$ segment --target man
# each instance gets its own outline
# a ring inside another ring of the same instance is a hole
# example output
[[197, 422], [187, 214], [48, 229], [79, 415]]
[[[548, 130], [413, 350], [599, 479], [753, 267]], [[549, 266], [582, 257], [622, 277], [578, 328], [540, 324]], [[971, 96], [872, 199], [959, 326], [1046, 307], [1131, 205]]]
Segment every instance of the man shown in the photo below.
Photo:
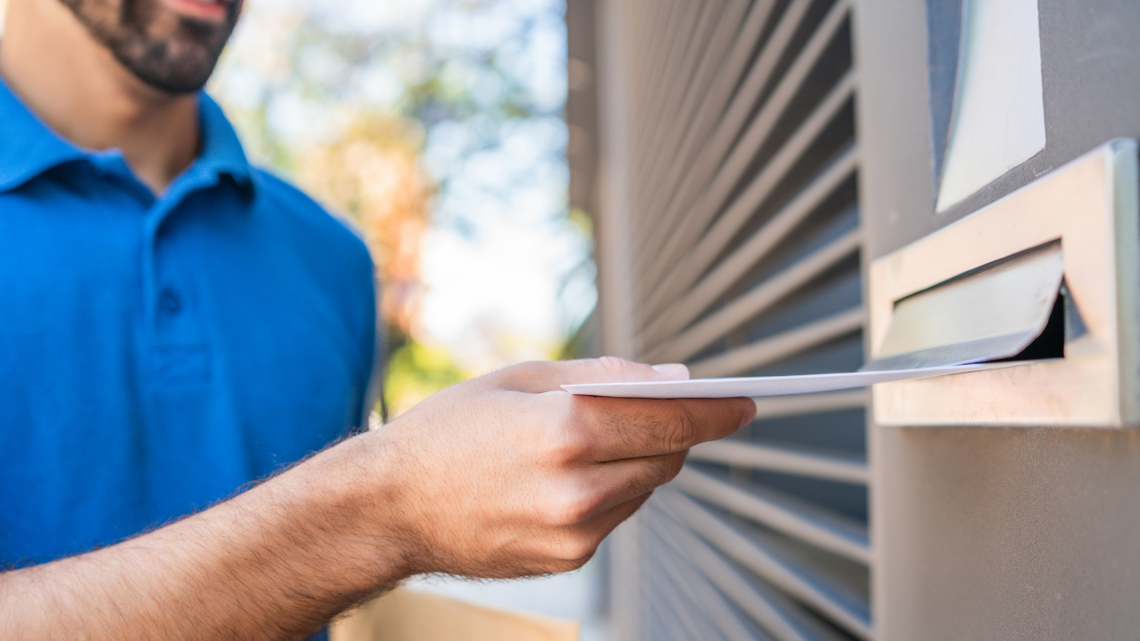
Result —
[[655, 368], [612, 359], [523, 365], [462, 384], [433, 397], [382, 430], [350, 437], [225, 502], [209, 505], [352, 432], [366, 406], [375, 326], [370, 262], [361, 243], [300, 193], [248, 164], [225, 117], [201, 90], [240, 13], [240, 0], [11, 0], [0, 48], [0, 379], [0, 563], [12, 569], [0, 575], [0, 637], [19, 639], [288, 639], [310, 635], [343, 609], [417, 572], [444, 572], [483, 577], [506, 577], [574, 569], [586, 561], [604, 536], [677, 473], [691, 444], [728, 435], [755, 413], [750, 401], [659, 401], [575, 398], [557, 390], [564, 383], [612, 380], [669, 380], [688, 375], [681, 365]]

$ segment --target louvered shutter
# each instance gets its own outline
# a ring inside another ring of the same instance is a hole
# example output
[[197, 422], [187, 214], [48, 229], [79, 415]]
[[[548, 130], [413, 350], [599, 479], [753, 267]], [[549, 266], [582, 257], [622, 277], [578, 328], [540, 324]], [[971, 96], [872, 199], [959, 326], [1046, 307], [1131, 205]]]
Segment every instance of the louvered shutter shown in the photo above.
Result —
[[[863, 322], [854, 102], [857, 82], [851, 54], [851, 3], [845, 0], [597, 0], [588, 22], [570, 20], [571, 67], [589, 55], [598, 77], [597, 164], [572, 161], [572, 185], [591, 184], [598, 227], [599, 324], [604, 350], [649, 362], [686, 362], [695, 377], [809, 373], [857, 369], [863, 362]], [[613, 536], [608, 551], [617, 639], [838, 639], [871, 637], [864, 392], [853, 392], [758, 400], [758, 420], [730, 439], [693, 448], [686, 469]], [[585, 108], [577, 105], [568, 116], [573, 131]], [[595, 29], [586, 53], [579, 31]]]

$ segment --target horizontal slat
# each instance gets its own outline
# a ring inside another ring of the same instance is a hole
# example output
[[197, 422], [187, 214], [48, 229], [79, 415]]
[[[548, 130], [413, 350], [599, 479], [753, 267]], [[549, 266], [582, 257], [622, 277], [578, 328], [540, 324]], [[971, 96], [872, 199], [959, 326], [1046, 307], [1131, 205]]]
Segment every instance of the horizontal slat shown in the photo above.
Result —
[[834, 5], [798, 54], [793, 64], [783, 75], [767, 100], [740, 137], [689, 215], [707, 219], [724, 207], [728, 198], [754, 159], [758, 150], [762, 149], [776, 130], [776, 124], [783, 117], [812, 70], [818, 65], [820, 58], [846, 20], [848, 8], [845, 2], [839, 2]]
[[744, 126], [748, 117], [755, 109], [763, 89], [769, 82], [776, 65], [785, 52], [811, 5], [811, 0], [792, 0], [791, 4], [784, 10], [775, 28], [769, 36], [744, 80], [733, 96], [729, 105], [697, 160], [691, 167], [678, 199], [671, 203], [658, 220], [659, 225], [647, 230], [646, 242], [637, 244], [639, 250], [663, 246], [662, 239], [676, 224], [677, 220], [695, 201], [725, 157]]
[[765, 488], [754, 488], [747, 490], [686, 467], [671, 484], [690, 495], [830, 552], [864, 564], [871, 560], [866, 528], [860, 524], [824, 511], [810, 504], [780, 494]]
[[[644, 628], [639, 630], [639, 638], [646, 639], [679, 639], [702, 638], [702, 632], [692, 630], [685, 620], [679, 614], [679, 609], [673, 605], [675, 599], [669, 596], [669, 591], [659, 590], [652, 594], [652, 598], [647, 599], [644, 606], [645, 612], [636, 613], [643, 621]], [[651, 585], [661, 585], [665, 578], [654, 575], [646, 577]]]
[[730, 641], [754, 641], [754, 635], [743, 623], [737, 613], [732, 610], [721, 597], [722, 592], [694, 565], [688, 550], [678, 548], [669, 536], [667, 522], [648, 509], [641, 514], [647, 515], [646, 520], [649, 532], [659, 541], [665, 552], [655, 559], [667, 576], [670, 582], [682, 588], [692, 602], [691, 607], [696, 606], [706, 615], [724, 637]]
[[857, 150], [852, 148], [845, 152], [796, 196], [781, 208], [730, 255], [722, 261], [664, 313], [648, 325], [645, 333], [650, 343], [687, 325], [719, 297], [752, 267], [766, 256], [846, 181], [853, 176], [857, 166]]
[[[682, 527], [668, 527], [659, 516], [650, 520], [653, 532], [676, 556], [687, 560], [694, 565], [705, 579], [780, 641], [811, 641], [800, 629], [789, 608], [784, 608], [768, 595], [757, 590], [705, 543]], [[662, 559], [662, 567], [669, 567], [672, 559]]]
[[853, 148], [846, 152], [801, 192], [767, 221], [727, 258], [720, 263], [676, 302], [647, 326], [645, 343], [652, 344], [686, 326], [746, 273], [754, 265], [762, 260], [804, 221], [821, 203], [854, 174], [857, 162], [857, 151]]
[[854, 389], [835, 392], [776, 397], [758, 397], [753, 399], [757, 406], [756, 419], [762, 419], [796, 415], [821, 413], [865, 408], [867, 403], [867, 391], [862, 389]]
[[[720, 67], [712, 85], [703, 96], [699, 109], [691, 125], [683, 122], [678, 124], [684, 135], [679, 150], [669, 157], [670, 165], [669, 171], [650, 201], [650, 211], [660, 212], [675, 200], [684, 200], [686, 196], [685, 189], [700, 189], [696, 181], [689, 176], [699, 164], [700, 143], [706, 143], [747, 68], [752, 53], [775, 4], [774, 0], [756, 0], [751, 6], [724, 62]], [[646, 234], [640, 234], [636, 239], [643, 239]]]
[[855, 254], [861, 246], [861, 231], [855, 230], [835, 240], [754, 287], [708, 317], [665, 344], [658, 350], [650, 352], [647, 359], [653, 362], [678, 362], [686, 360], [697, 352], [763, 313], [782, 300], [796, 292], [843, 260]]
[[677, 127], [679, 114], [688, 88], [700, 80], [694, 75], [697, 64], [706, 48], [707, 40], [715, 28], [724, 7], [724, 0], [714, 0], [697, 4], [693, 7], [700, 12], [692, 30], [684, 40], [684, 46], [673, 46], [673, 50], [683, 50], [684, 54], [679, 68], [674, 76], [666, 78], [665, 84], [658, 88], [663, 107], [652, 126], [655, 133], [650, 142], [648, 162], [635, 168], [635, 180], [652, 184], [658, 177], [658, 163]]
[[[651, 564], [647, 571], [651, 586], [659, 598], [652, 599], [650, 604], [659, 620], [665, 621], [672, 619], [679, 623], [684, 632], [684, 639], [717, 639], [713, 630], [714, 623], [703, 613], [686, 606], [686, 598], [682, 593], [687, 587], [670, 579], [663, 565]], [[670, 551], [661, 542], [654, 550], [659, 553]]]
[[[678, 48], [670, 45], [676, 37], [686, 26], [686, 12], [694, 10], [690, 3], [669, 3], [667, 9], [668, 19], [661, 31], [653, 31], [650, 43], [649, 57], [644, 61], [647, 66], [645, 73], [638, 75], [642, 80], [642, 87], [637, 95], [636, 110], [641, 116], [633, 123], [634, 143], [633, 149], [639, 158], [634, 167], [643, 166], [649, 156], [649, 147], [653, 141], [652, 125], [663, 102], [658, 95], [659, 88], [670, 78], [670, 64], [679, 53]], [[631, 171], [630, 184], [634, 196], [644, 192], [644, 185]], [[638, 207], [634, 207], [631, 212], [636, 220], [641, 213]]]
[[756, 342], [692, 364], [689, 368], [693, 378], [704, 378], [732, 376], [779, 361], [816, 346], [858, 331], [863, 327], [865, 314], [861, 308], [855, 308], [772, 336]]
[[826, 580], [806, 573], [758, 544], [689, 498], [666, 487], [656, 493], [653, 500], [656, 506], [668, 512], [682, 524], [705, 539], [719, 551], [793, 597], [817, 610], [853, 634], [864, 639], [870, 639], [872, 635], [868, 603], [854, 602], [836, 590], [829, 589]]
[[[663, 75], [650, 89], [652, 101], [641, 114], [645, 124], [646, 138], [641, 150], [646, 160], [634, 167], [633, 182], [644, 187], [651, 184], [652, 176], [646, 171], [659, 154], [658, 146], [661, 142], [662, 132], [672, 125], [673, 107], [681, 94], [681, 87], [688, 83], [685, 68], [691, 54], [691, 44], [698, 31], [707, 23], [709, 5], [705, 3], [684, 3], [676, 30], [666, 35], [664, 40], [672, 45], [667, 47], [662, 67]], [[642, 208], [639, 213], [643, 216], [649, 213]]]
[[700, 233], [710, 223], [710, 216], [687, 216], [659, 255], [658, 263], [647, 277], [661, 283], [645, 303], [646, 314], [652, 314], [661, 309], [667, 301], [686, 289], [705, 271], [757, 209], [771, 194], [808, 149], [854, 95], [855, 74], [850, 70], [820, 103], [744, 190], [702, 236], [690, 252], [684, 255], [675, 249], [681, 240]]
[[[671, 50], [669, 46], [681, 20], [681, 15], [687, 3], [677, 2], [665, 2], [661, 11], [652, 13], [662, 16], [646, 35], [647, 46], [643, 45], [645, 54], [640, 56], [632, 77], [637, 81], [631, 94], [633, 101], [631, 105], [637, 113], [644, 114], [658, 106], [659, 102], [652, 99], [653, 87], [659, 86], [667, 71], [665, 63]], [[643, 154], [648, 136], [647, 126], [649, 121], [643, 117], [633, 121], [631, 131], [632, 150], [639, 155]], [[631, 181], [634, 188], [638, 184]]]
[[[655, 59], [656, 50], [667, 43], [661, 38], [653, 38], [652, 35], [660, 32], [667, 25], [676, 6], [674, 3], [663, 2], [658, 5], [658, 11], [649, 11], [631, 4], [627, 8], [632, 14], [629, 19], [636, 27], [629, 51], [629, 76], [632, 80], [629, 89], [629, 97], [634, 108], [640, 107], [646, 86], [651, 82], [655, 69], [649, 65], [649, 61]], [[636, 139], [640, 123], [634, 122], [631, 128], [631, 139]]]
[[[672, 188], [667, 176], [672, 173], [681, 159], [679, 147], [686, 136], [699, 127], [711, 127], [713, 123], [702, 120], [704, 113], [700, 111], [719, 81], [717, 69], [735, 64], [732, 52], [736, 35], [749, 26], [746, 20], [742, 22], [749, 7], [747, 0], [729, 0], [721, 13], [710, 41], [704, 51], [692, 82], [684, 86], [684, 96], [677, 115], [666, 132], [662, 151], [652, 160], [653, 166], [649, 174], [664, 187], [651, 194], [647, 210], [653, 212], [658, 211], [657, 206]], [[724, 72], [731, 74], [731, 69]]]
[[817, 452], [810, 452], [778, 447], [757, 445], [739, 441], [725, 440], [700, 444], [690, 449], [688, 459], [728, 465], [858, 484], [866, 484], [870, 478], [866, 460], [843, 455]]
[[679, 557], [690, 561], [696, 569], [741, 609], [777, 638], [782, 639], [806, 638], [815, 641], [842, 641], [850, 637], [823, 623], [827, 616], [810, 611], [787, 594], [746, 574], [736, 567], [712, 546], [689, 529], [677, 513], [667, 506], [658, 510], [659, 503], [651, 503], [653, 531]]

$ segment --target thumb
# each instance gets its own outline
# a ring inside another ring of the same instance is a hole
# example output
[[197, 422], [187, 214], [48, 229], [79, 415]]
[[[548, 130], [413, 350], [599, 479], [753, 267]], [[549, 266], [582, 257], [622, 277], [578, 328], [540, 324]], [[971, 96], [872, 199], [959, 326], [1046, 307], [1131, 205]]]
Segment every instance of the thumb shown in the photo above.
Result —
[[688, 367], [679, 363], [675, 363], [652, 366], [615, 357], [602, 357], [593, 359], [540, 363], [526, 363], [509, 369], [511, 386], [518, 391], [538, 393], [560, 389], [560, 385], [580, 383], [594, 383], [689, 380]]

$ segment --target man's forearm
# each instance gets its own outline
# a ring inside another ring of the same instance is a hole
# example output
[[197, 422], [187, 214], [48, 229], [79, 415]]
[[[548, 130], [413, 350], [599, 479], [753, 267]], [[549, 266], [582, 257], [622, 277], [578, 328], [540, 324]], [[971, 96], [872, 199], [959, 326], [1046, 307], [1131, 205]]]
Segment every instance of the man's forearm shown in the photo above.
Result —
[[665, 380], [688, 374], [681, 366], [665, 372], [614, 358], [553, 364], [525, 364], [463, 383], [431, 397], [382, 429], [351, 438], [236, 498], [150, 533], [98, 551], [0, 575], [0, 638], [117, 640], [192, 639], [301, 639], [350, 605], [414, 573], [444, 572], [476, 577], [499, 578], [564, 571], [582, 566], [607, 534], [680, 470], [687, 450], [697, 443], [726, 436], [751, 420], [756, 406], [748, 399], [658, 401], [643, 399], [587, 399], [556, 391], [563, 382]]
[[114, 546], [47, 564], [0, 574], [0, 629], [4, 638], [31, 639], [66, 638], [131, 640], [136, 639], [303, 639], [341, 611], [381, 587], [404, 577], [405, 568], [397, 545], [390, 545], [382, 528], [361, 527], [383, 511], [383, 494], [370, 495], [358, 490], [372, 471], [366, 468], [366, 448], [383, 446], [377, 439], [354, 439], [322, 454], [229, 501], [165, 527]]

